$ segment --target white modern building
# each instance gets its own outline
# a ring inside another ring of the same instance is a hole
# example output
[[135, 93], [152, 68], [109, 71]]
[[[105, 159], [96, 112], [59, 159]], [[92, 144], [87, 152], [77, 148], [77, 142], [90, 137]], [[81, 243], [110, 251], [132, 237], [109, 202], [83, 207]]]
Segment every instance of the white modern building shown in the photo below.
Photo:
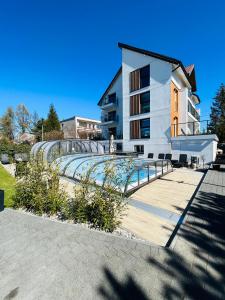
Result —
[[156, 159], [159, 153], [171, 153], [176, 156], [180, 153], [186, 153], [191, 156], [196, 155], [203, 158], [207, 162], [212, 161], [216, 156], [217, 139], [216, 135], [209, 134], [207, 121], [200, 120], [200, 110], [197, 108], [201, 98], [196, 94], [197, 89], [194, 65], [184, 66], [180, 60], [163, 55], [124, 44], [120, 43], [118, 45], [122, 50], [122, 65], [116, 74], [101, 98], [98, 104], [101, 108], [102, 132], [104, 138], [108, 139], [112, 134], [118, 143], [122, 143], [123, 151], [135, 151], [147, 157], [149, 153], [153, 153]]
[[64, 138], [89, 139], [95, 138], [96, 137], [100, 137], [101, 131], [102, 131], [100, 127], [101, 122], [98, 120], [80, 117], [78, 116], [73, 116], [73, 117], [63, 120], [60, 122], [61, 126], [61, 128], [64, 134]]

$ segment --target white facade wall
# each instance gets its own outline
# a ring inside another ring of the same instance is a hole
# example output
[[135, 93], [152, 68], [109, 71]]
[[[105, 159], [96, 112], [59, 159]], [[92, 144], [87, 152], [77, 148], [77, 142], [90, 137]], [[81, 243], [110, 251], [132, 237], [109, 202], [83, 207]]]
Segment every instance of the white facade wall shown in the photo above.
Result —
[[[86, 133], [87, 137], [88, 138], [94, 134], [100, 133], [102, 129], [96, 127], [99, 126], [101, 122], [97, 120], [95, 120], [84, 118], [79, 117], [75, 117], [70, 119], [69, 119], [60, 122], [61, 126], [61, 128], [64, 134], [64, 138], [82, 138], [82, 132], [85, 133], [86, 128], [87, 129]], [[81, 133], [79, 133], [79, 128], [85, 129], [83, 130], [85, 131], [81, 131]], [[93, 127], [94, 124], [94, 129]]]
[[[166, 153], [171, 152], [170, 141], [170, 88], [172, 65], [166, 62], [144, 55], [126, 49], [122, 49], [122, 53], [123, 93], [123, 127], [124, 151], [134, 151], [134, 145], [144, 145], [144, 157], [150, 152], [157, 154], [161, 152]], [[146, 88], [130, 93], [129, 84], [130, 72], [150, 64], [150, 86]], [[130, 96], [150, 90], [150, 113], [148, 113], [130, 117]], [[146, 139], [130, 140], [130, 121], [150, 117], [150, 139]]]

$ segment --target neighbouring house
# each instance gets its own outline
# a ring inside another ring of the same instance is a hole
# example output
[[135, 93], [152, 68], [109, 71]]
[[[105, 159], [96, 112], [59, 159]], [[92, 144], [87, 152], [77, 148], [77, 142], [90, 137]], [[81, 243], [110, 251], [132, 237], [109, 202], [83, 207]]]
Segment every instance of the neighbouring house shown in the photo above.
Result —
[[35, 143], [36, 138], [34, 134], [28, 133], [24, 132], [26, 133], [21, 134], [19, 137], [19, 142], [26, 142], [32, 145]]
[[180, 60], [156, 53], [124, 44], [120, 43], [118, 45], [122, 50], [122, 65], [119, 69], [100, 99], [98, 103], [101, 109], [101, 120], [102, 134], [105, 139], [109, 139], [110, 135], [113, 135], [117, 144], [122, 145], [123, 151], [135, 151], [147, 157], [148, 153], [153, 153], [158, 156], [159, 153], [171, 153], [177, 155], [180, 153], [187, 153], [189, 156], [194, 155], [200, 156], [207, 162], [211, 161], [215, 158], [218, 139], [216, 135], [210, 133], [208, 129], [208, 121], [200, 119], [200, 109], [197, 107], [200, 102], [200, 97], [196, 94], [197, 88], [195, 73], [195, 68], [193, 64], [185, 67]]
[[63, 120], [60, 122], [61, 126], [61, 128], [64, 134], [64, 138], [68, 138], [87, 139], [91, 139], [95, 138], [100, 137], [102, 131], [100, 127], [101, 122], [98, 120], [85, 118], [77, 116], [73, 116], [73, 117]]

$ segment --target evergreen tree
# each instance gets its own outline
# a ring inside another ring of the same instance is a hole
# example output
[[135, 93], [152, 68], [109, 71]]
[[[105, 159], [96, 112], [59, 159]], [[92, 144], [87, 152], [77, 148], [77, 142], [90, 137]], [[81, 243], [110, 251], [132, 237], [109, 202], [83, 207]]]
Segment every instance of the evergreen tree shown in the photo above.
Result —
[[12, 140], [14, 139], [15, 127], [15, 115], [13, 109], [10, 107], [8, 107], [5, 113], [0, 120], [0, 131], [2, 135], [10, 140]]
[[225, 85], [223, 84], [222, 83], [215, 97], [211, 107], [210, 122], [209, 128], [211, 132], [216, 134], [218, 137], [220, 142], [225, 142]]
[[44, 125], [45, 125], [45, 121], [42, 117], [41, 119], [37, 118], [39, 119], [34, 120], [36, 119], [33, 120], [33, 125], [31, 131], [36, 137], [37, 142], [42, 140], [42, 125], [43, 127], [43, 131], [45, 130]]
[[53, 131], [53, 130], [60, 131], [60, 124], [58, 116], [54, 107], [53, 104], [51, 104], [49, 110], [48, 116], [45, 122], [45, 130], [46, 132]]

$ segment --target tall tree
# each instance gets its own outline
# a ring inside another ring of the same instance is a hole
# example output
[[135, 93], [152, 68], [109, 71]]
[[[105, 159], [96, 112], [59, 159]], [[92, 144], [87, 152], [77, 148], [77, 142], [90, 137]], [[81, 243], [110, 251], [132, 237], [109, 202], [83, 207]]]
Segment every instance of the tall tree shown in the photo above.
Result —
[[31, 116], [28, 110], [24, 104], [19, 104], [17, 107], [15, 115], [16, 115], [16, 120], [19, 132], [22, 133], [24, 133], [29, 130], [31, 123]]
[[225, 85], [221, 83], [221, 85], [217, 92], [215, 97], [213, 98], [213, 102], [211, 107], [210, 122], [209, 128], [211, 132], [217, 134], [218, 137], [220, 142], [225, 142]]
[[32, 133], [35, 134], [36, 138], [37, 141], [41, 141], [42, 139], [42, 129], [46, 130], [45, 129], [41, 127], [44, 127], [45, 123], [45, 120], [42, 118], [41, 120], [40, 118], [32, 128]]
[[37, 126], [37, 125], [40, 120], [40, 119], [37, 112], [35, 110], [34, 112], [31, 116], [30, 121], [30, 131], [33, 132], [33, 131]]
[[14, 139], [15, 127], [15, 115], [13, 109], [10, 107], [8, 107], [5, 113], [0, 120], [0, 130], [3, 136], [9, 138], [7, 139], [12, 140]]
[[53, 104], [51, 104], [49, 110], [48, 116], [45, 122], [45, 131], [49, 132], [50, 131], [56, 130], [59, 131], [60, 129], [60, 124], [59, 119]]

